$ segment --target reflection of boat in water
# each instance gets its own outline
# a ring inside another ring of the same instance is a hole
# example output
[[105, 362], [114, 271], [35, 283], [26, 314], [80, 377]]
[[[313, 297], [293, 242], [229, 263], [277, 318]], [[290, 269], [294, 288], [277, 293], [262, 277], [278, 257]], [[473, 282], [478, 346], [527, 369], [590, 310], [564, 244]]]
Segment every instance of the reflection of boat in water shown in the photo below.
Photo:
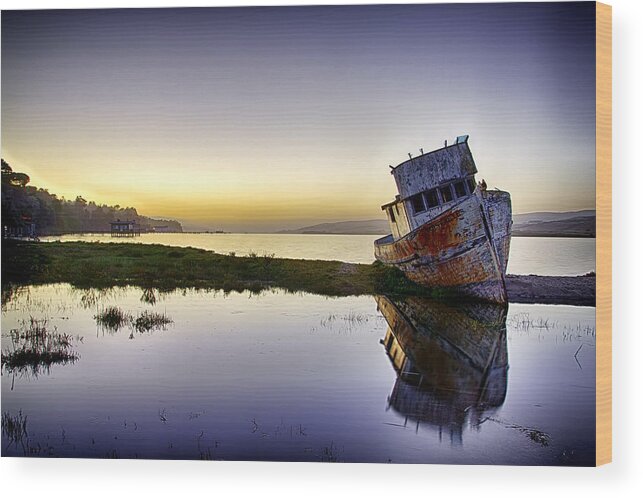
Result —
[[475, 425], [503, 404], [506, 397], [508, 361], [506, 338], [506, 307], [479, 302], [455, 306], [426, 298], [410, 297], [399, 299], [377, 296], [378, 307], [389, 325], [386, 335], [382, 342], [398, 376], [389, 399], [389, 407], [419, 425], [427, 424], [442, 431], [447, 429], [453, 442], [460, 442], [464, 424]]
[[507, 303], [505, 279], [509, 251], [512, 216], [510, 193], [498, 190], [487, 190], [484, 181], [477, 184], [475, 178], [477, 171], [468, 143], [468, 135], [456, 138], [455, 143], [408, 160], [391, 169], [399, 192], [395, 200], [381, 207], [386, 211], [392, 233], [375, 241], [375, 256], [377, 260], [400, 269], [414, 282], [431, 288], [441, 288], [466, 296], [498, 303]]

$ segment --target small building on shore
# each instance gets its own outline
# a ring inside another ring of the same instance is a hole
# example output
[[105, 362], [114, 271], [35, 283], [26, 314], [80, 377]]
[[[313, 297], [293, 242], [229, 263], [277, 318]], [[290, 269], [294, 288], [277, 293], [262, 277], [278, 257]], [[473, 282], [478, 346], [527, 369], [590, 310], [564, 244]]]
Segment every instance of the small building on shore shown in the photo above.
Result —
[[141, 230], [134, 220], [128, 221], [122, 221], [118, 219], [110, 223], [111, 227], [111, 237], [129, 237], [140, 236]]
[[19, 217], [15, 217], [7, 220], [3, 220], [2, 231], [2, 237], [5, 239], [37, 239], [36, 223], [33, 220], [31, 216], [25, 215], [20, 215]]

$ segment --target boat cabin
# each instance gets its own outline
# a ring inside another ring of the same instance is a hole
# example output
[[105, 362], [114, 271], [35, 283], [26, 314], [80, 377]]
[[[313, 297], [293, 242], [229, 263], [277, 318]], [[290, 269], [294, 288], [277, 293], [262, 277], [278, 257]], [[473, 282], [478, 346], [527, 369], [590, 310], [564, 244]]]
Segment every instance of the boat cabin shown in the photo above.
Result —
[[410, 159], [393, 168], [391, 173], [394, 177], [399, 193], [394, 201], [381, 206], [387, 214], [393, 239], [397, 240], [450, 208], [456, 203], [473, 194], [477, 186], [475, 176], [477, 169], [468, 145], [468, 135], [458, 136], [453, 144]]

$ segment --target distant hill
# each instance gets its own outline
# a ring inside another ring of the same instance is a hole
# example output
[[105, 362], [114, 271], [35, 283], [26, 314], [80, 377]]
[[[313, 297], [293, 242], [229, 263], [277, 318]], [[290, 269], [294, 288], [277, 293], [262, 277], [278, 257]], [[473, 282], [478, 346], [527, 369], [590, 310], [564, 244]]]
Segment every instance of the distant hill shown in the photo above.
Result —
[[[583, 210], [572, 212], [541, 212], [518, 214], [513, 215], [514, 224], [512, 232], [513, 236], [588, 237], [595, 237], [595, 210]], [[370, 235], [386, 235], [390, 233], [388, 220], [360, 220], [318, 224], [290, 230], [282, 230], [277, 233], [292, 234], [334, 234], [353, 235], [357, 234]]]
[[385, 235], [389, 233], [389, 225], [387, 220], [381, 220], [369, 220], [347, 221], [329, 223], [325, 223], [289, 230], [284, 230], [277, 232], [288, 234], [341, 234], [346, 235], [350, 234], [377, 235]]
[[595, 210], [584, 210], [573, 212], [539, 212], [514, 215], [514, 223], [512, 231], [512, 236], [567, 237], [595, 237], [595, 233], [596, 219]]
[[537, 212], [518, 214], [513, 215], [514, 224], [522, 224], [536, 222], [538, 223], [545, 222], [567, 220], [574, 218], [591, 217], [595, 217], [595, 210], [582, 210], [580, 211], [558, 212]]

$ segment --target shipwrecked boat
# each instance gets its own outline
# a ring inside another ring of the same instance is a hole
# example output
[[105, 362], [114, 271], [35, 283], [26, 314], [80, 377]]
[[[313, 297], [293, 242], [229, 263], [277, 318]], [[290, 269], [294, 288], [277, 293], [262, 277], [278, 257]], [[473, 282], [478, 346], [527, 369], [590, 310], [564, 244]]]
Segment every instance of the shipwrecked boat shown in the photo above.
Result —
[[507, 302], [505, 279], [511, 235], [512, 217], [510, 193], [498, 190], [487, 190], [484, 181], [477, 183], [475, 176], [478, 172], [468, 144], [468, 135], [458, 137], [453, 144], [409, 159], [390, 170], [399, 189], [395, 200], [381, 207], [387, 214], [392, 234], [375, 241], [375, 258], [385, 264], [396, 266], [412, 281], [431, 288], [443, 289], [451, 293], [503, 304]]
[[400, 299], [384, 296], [376, 296], [378, 309], [387, 321], [388, 329], [381, 342], [398, 376], [388, 399], [388, 406], [405, 418], [405, 423], [415, 423], [418, 430], [420, 426], [448, 434], [453, 444], [461, 444], [463, 429], [468, 425], [474, 428], [503, 405], [507, 394], [508, 364], [506, 329], [507, 308], [503, 305], [481, 302], [459, 303], [456, 307], [441, 301], [418, 297]]

